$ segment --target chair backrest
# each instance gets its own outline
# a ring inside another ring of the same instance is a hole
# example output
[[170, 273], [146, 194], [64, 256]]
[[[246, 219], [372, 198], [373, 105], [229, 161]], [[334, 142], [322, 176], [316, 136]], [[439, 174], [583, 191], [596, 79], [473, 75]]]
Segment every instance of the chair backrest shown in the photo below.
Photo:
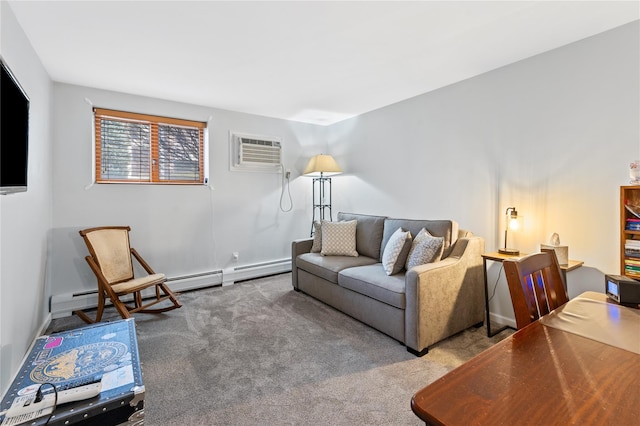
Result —
[[555, 253], [551, 251], [533, 254], [517, 259], [506, 259], [503, 263], [511, 297], [518, 330], [527, 325], [567, 302], [568, 298], [565, 288], [563, 277]]
[[83, 238], [92, 257], [99, 267], [103, 275], [110, 284], [126, 281], [133, 279], [134, 275], [130, 247], [129, 235], [130, 227], [126, 226], [100, 227], [81, 230], [80, 234]]

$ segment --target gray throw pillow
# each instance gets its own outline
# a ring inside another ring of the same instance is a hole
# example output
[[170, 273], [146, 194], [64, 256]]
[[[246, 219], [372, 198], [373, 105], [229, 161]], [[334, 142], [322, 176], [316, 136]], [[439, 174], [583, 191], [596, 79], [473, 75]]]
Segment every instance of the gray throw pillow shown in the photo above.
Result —
[[316, 220], [313, 224], [314, 228], [314, 237], [312, 247], [310, 251], [312, 253], [321, 253], [322, 243], [321, 222], [317, 221]]
[[403, 269], [409, 250], [411, 247], [411, 240], [412, 238], [410, 232], [402, 230], [402, 228], [398, 228], [391, 236], [384, 249], [382, 259], [382, 264], [386, 274], [391, 275], [398, 273]]
[[356, 250], [356, 232], [357, 220], [336, 222], [322, 221], [321, 225], [322, 239], [322, 244], [321, 255], [325, 256], [340, 255], [357, 257], [358, 253]]
[[444, 244], [444, 237], [434, 237], [424, 228], [422, 228], [414, 240], [406, 260], [406, 269], [408, 270], [419, 265], [435, 262], [440, 260], [443, 252]]

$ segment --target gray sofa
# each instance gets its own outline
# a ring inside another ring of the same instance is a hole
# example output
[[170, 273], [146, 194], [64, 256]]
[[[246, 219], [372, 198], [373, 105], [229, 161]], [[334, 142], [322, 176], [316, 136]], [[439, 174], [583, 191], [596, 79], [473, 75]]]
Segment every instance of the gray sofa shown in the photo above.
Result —
[[[456, 222], [448, 220], [413, 220], [347, 213], [339, 213], [337, 219], [341, 221], [357, 220], [356, 231], [356, 249], [359, 256], [324, 256], [319, 253], [311, 253], [313, 238], [292, 241], [292, 283], [294, 289], [305, 293], [361, 321], [403, 343], [411, 353], [421, 356], [427, 353], [429, 346], [469, 327], [482, 325], [484, 317], [484, 295], [482, 254], [484, 250], [484, 240], [467, 231], [459, 230]], [[424, 227], [434, 236], [444, 238], [444, 247], [441, 260], [431, 263], [420, 265], [393, 275], [386, 275], [381, 262], [383, 251], [391, 236], [400, 227], [410, 231], [413, 237]]]

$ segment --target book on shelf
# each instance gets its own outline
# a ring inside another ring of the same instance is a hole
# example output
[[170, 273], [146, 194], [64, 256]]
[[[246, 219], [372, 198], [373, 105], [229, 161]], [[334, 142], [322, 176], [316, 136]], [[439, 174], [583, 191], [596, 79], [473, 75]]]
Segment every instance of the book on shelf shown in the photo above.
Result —
[[627, 272], [636, 274], [640, 274], [640, 267], [636, 266], [632, 266], [625, 264], [625, 268], [624, 266], [625, 272]]
[[634, 250], [640, 250], [640, 246], [635, 244], [628, 244], [628, 243], [624, 245], [625, 249]]

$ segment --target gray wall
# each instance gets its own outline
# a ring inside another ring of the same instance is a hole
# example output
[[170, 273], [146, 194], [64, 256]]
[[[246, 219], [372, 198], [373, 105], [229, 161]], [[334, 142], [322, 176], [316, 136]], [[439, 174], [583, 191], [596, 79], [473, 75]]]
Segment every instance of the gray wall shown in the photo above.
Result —
[[0, 391], [4, 392], [21, 363], [28, 347], [47, 322], [49, 309], [48, 300], [49, 290], [46, 279], [50, 252], [49, 235], [52, 225], [51, 184], [52, 169], [51, 156], [51, 83], [49, 78], [7, 3], [3, 1], [0, 5], [0, 53], [30, 97], [30, 138], [27, 192], [0, 196]]
[[[603, 273], [619, 273], [619, 186], [628, 184], [628, 164], [640, 156], [639, 21], [613, 30], [458, 83], [336, 124], [329, 129], [330, 151], [349, 174], [333, 179], [349, 197], [339, 199], [338, 209], [419, 218], [454, 218], [462, 226], [486, 238], [486, 251], [493, 251], [503, 244], [504, 214], [507, 207], [515, 205], [523, 218], [521, 231], [510, 236], [510, 245], [532, 253], [556, 231], [562, 243], [569, 246], [569, 258], [584, 260], [586, 267], [568, 274], [569, 294], [574, 295], [587, 289], [603, 291]], [[500, 281], [492, 309], [496, 314], [512, 318], [512, 310], [506, 283]], [[494, 285], [500, 265], [493, 265], [489, 284]]]

